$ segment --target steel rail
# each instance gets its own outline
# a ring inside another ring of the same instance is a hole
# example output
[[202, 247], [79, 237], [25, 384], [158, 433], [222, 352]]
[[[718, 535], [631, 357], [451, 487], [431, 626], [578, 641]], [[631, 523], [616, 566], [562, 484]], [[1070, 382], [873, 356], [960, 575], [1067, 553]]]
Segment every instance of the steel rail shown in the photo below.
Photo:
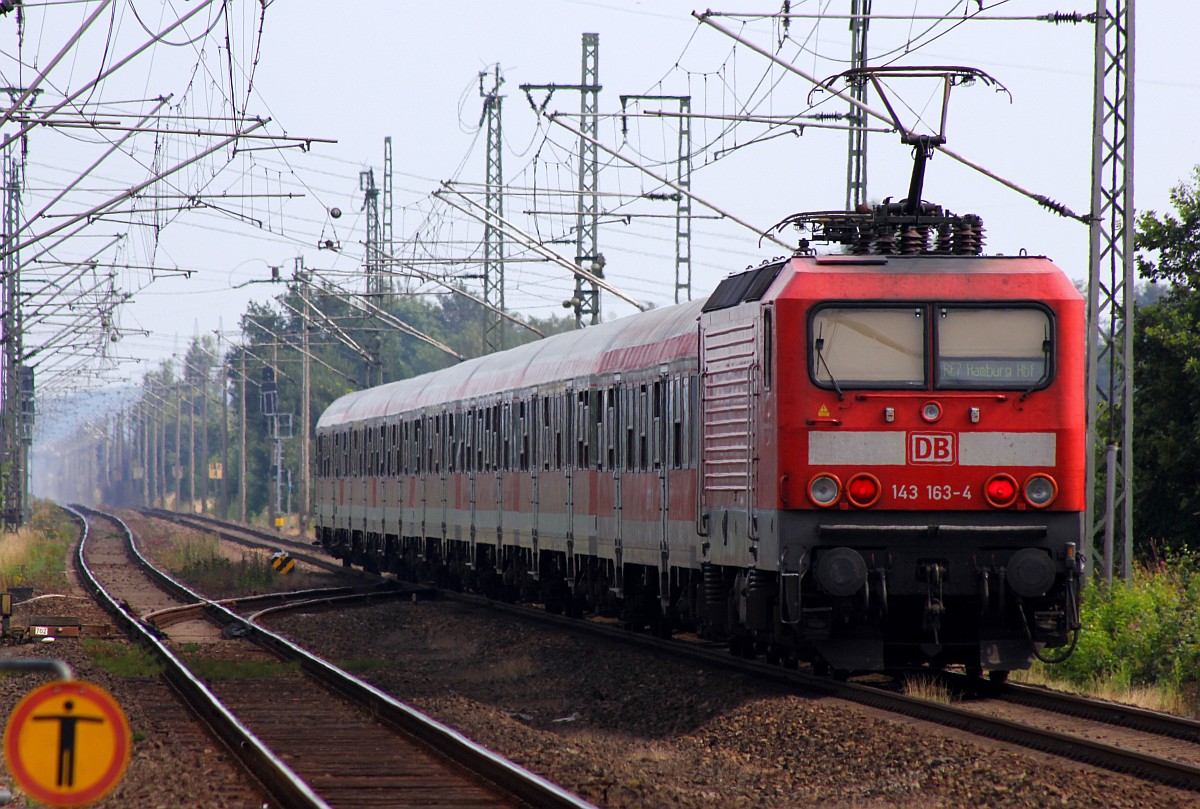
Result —
[[140, 553], [132, 533], [117, 516], [104, 515], [122, 524], [127, 535], [131, 555], [143, 570], [167, 590], [184, 600], [195, 599], [203, 602], [207, 616], [222, 626], [237, 624], [245, 630], [246, 637], [285, 661], [297, 664], [301, 670], [324, 685], [371, 711], [377, 718], [415, 738], [460, 766], [496, 785], [505, 792], [534, 806], [550, 809], [597, 809], [594, 805], [496, 753], [485, 748], [453, 729], [424, 714], [252, 621], [235, 613], [220, 603], [206, 599], [156, 568]]
[[[75, 560], [84, 586], [117, 621], [120, 626], [140, 643], [153, 651], [164, 667], [163, 676], [184, 699], [192, 710], [208, 724], [232, 753], [281, 805], [301, 809], [330, 809], [329, 805], [315, 793], [297, 774], [226, 708], [210, 689], [190, 671], [187, 667], [147, 625], [105, 590], [86, 563], [85, 552], [90, 530], [89, 514], [113, 520], [124, 529], [131, 553], [143, 565], [146, 561], [137, 550], [130, 529], [117, 517], [80, 506], [66, 508], [81, 523], [82, 529]], [[173, 586], [169, 590], [184, 600], [204, 600], [198, 595], [164, 576]]]
[[[286, 547], [293, 558], [320, 569], [344, 575], [352, 575], [356, 572], [365, 580], [381, 581], [380, 577], [360, 569], [348, 568], [339, 562], [333, 561], [327, 556], [319, 556], [312, 553], [306, 544], [280, 536], [249, 527], [235, 526], [205, 516], [189, 514], [180, 514], [162, 509], [145, 508], [138, 511], [142, 514], [200, 530], [214, 530], [220, 539], [252, 549], [263, 549], [264, 545], [272, 545], [278, 549]], [[260, 537], [262, 542], [254, 542], [222, 529], [235, 528], [241, 532]]]
[[1008, 683], [987, 695], [1012, 703], [1034, 708], [1162, 736], [1170, 737], [1200, 744], [1200, 721], [1186, 717], [1179, 716], [1058, 692], [1019, 683]]

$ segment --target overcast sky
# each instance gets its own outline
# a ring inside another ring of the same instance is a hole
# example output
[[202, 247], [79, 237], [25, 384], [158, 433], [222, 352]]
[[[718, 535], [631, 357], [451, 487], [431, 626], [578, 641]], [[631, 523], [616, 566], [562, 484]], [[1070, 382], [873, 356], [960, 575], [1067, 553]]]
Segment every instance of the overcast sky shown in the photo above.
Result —
[[[91, 286], [130, 300], [114, 310], [99, 381], [74, 372], [81, 384], [133, 380], [199, 333], [221, 330], [232, 341], [248, 300], [270, 300], [272, 265], [288, 276], [297, 262], [350, 289], [361, 289], [366, 217], [359, 173], [370, 168], [382, 188], [384, 137], [393, 138], [394, 239], [397, 256], [464, 260], [432, 271], [478, 274], [479, 225], [429, 196], [445, 180], [480, 184], [485, 177], [479, 72], [499, 69], [503, 77], [504, 176], [515, 191], [504, 203], [513, 221], [572, 258], [576, 137], [537, 115], [518, 85], [580, 82], [582, 33], [599, 33], [600, 140], [660, 175], [674, 176], [679, 121], [648, 115], [620, 119], [621, 95], [691, 96], [692, 121], [693, 192], [760, 230], [797, 211], [841, 209], [845, 200], [846, 132], [808, 127], [800, 136], [759, 124], [734, 125], [715, 116], [774, 116], [845, 111], [846, 103], [811, 93], [812, 86], [691, 16], [694, 4], [672, 0], [564, 0], [442, 3], [293, 0], [230, 0], [223, 16], [217, 0], [186, 25], [79, 97], [76, 105], [113, 126], [98, 135], [81, 129], [37, 128], [28, 135], [25, 216], [38, 212], [153, 108], [149, 99], [170, 94], [171, 130], [134, 136], [28, 229], [34, 235], [219, 143], [221, 137], [181, 132], [229, 132], [233, 114], [271, 118], [258, 132], [314, 139], [306, 151], [282, 141], [246, 141], [236, 157], [225, 147], [148, 189], [135, 208], [125, 203], [52, 249], [48, 239], [22, 251], [43, 312], [56, 288], [43, 285], [79, 262], [96, 260], [97, 267], [57, 282], [79, 293]], [[979, 11], [976, 0], [879, 0], [872, 12], [905, 19], [872, 21], [869, 32], [871, 64], [972, 66], [1008, 88], [1006, 94], [982, 83], [953, 89], [947, 119], [948, 147], [1006, 178], [1084, 214], [1089, 208], [1093, 26], [1019, 21], [936, 22], [912, 17]], [[1170, 190], [1200, 161], [1199, 94], [1194, 39], [1200, 23], [1197, 3], [1142, 2], [1137, 23], [1136, 199], [1139, 209], [1167, 210]], [[600, 237], [608, 280], [633, 298], [660, 307], [674, 297], [674, 203], [638, 197], [670, 189], [602, 151]], [[989, 252], [1048, 254], [1075, 279], [1087, 278], [1087, 230], [943, 155], [930, 163], [923, 198], [985, 218]], [[44, 108], [85, 85], [158, 29], [198, 6], [198, 1], [115, 0], [52, 73], [38, 104]], [[13, 14], [1, 19], [3, 82], [20, 88], [31, 82], [99, 3], [31, 2], [20, 33]], [[793, 19], [785, 32], [778, 20], [722, 18], [717, 21], [819, 78], [846, 69], [851, 37], [845, 19]], [[706, 295], [724, 275], [785, 251], [696, 203], [692, 251], [694, 296]], [[507, 304], [526, 315], [560, 315], [572, 281], [554, 265], [515, 260], [506, 273]], [[869, 141], [869, 196], [874, 200], [905, 196], [912, 157], [896, 135], [879, 133]], [[940, 90], [927, 80], [892, 83], [893, 104], [912, 129], [933, 131], [940, 113]], [[1095, 7], [1014, 0], [992, 4], [981, 16], [1027, 16]], [[796, 14], [846, 15], [849, 0], [792, 1]], [[29, 330], [34, 345], [74, 326], [57, 313]], [[560, 89], [546, 103], [547, 111], [579, 113], [579, 94]], [[45, 383], [74, 368], [47, 348]], [[676, 101], [630, 102], [629, 112], [677, 111]], [[781, 3], [765, 0], [719, 10], [770, 13]], [[605, 318], [630, 314], [634, 308], [605, 295]], [[199, 192], [215, 209], [173, 211]], [[86, 330], [77, 350], [83, 356], [93, 333]], [[509, 243], [517, 259], [529, 252]]]

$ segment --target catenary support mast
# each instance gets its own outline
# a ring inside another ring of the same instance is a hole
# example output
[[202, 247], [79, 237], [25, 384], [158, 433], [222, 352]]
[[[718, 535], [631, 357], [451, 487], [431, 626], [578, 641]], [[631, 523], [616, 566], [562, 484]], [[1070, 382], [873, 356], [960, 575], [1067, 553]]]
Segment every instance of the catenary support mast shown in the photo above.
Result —
[[487, 135], [486, 154], [485, 204], [487, 211], [484, 238], [483, 299], [487, 305], [494, 308], [484, 310], [483, 354], [505, 349], [504, 320], [500, 314], [505, 310], [505, 253], [504, 234], [499, 225], [504, 216], [504, 201], [502, 157], [502, 96], [498, 93], [503, 80], [498, 64], [494, 68], [492, 88], [485, 91], [486, 71], [480, 73], [480, 94], [484, 98], [483, 117]]
[[[1091, 549], [1106, 580], [1118, 574], [1129, 580], [1132, 575], [1133, 547], [1133, 346], [1135, 221], [1134, 196], [1134, 0], [1096, 0], [1091, 220], [1090, 225], [1088, 412], [1091, 447], [1104, 447], [1105, 495], [1101, 514], [1093, 501], [1096, 487], [1090, 486], [1085, 537], [1098, 546]], [[1088, 452], [1088, 481], [1096, 480], [1096, 452]], [[1102, 431], [1098, 421], [1102, 412], [1107, 418]]]
[[[846, 210], [853, 211], [860, 205], [867, 203], [867, 116], [859, 107], [851, 103], [849, 117]], [[865, 68], [868, 60], [867, 42], [872, 0], [851, 0], [851, 19], [849, 24], [851, 35], [851, 70]], [[863, 105], [867, 104], [868, 82], [865, 78], [852, 79], [849, 90], [851, 98]]]

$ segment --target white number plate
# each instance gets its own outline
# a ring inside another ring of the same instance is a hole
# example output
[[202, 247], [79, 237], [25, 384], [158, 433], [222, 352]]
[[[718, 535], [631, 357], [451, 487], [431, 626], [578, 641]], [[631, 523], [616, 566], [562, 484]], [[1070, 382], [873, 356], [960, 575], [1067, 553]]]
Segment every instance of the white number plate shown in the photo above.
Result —
[[972, 493], [969, 485], [958, 486], [949, 484], [891, 484], [891, 495], [893, 499], [904, 501], [934, 501], [938, 502], [959, 501], [972, 501]]

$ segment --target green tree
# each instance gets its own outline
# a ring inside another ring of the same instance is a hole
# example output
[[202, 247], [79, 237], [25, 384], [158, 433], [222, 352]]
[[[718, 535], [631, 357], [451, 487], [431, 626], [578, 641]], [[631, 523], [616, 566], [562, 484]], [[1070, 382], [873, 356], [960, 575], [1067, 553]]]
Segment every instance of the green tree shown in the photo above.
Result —
[[1178, 549], [1193, 543], [1200, 534], [1200, 458], [1200, 165], [1193, 170], [1192, 177], [1175, 188], [1170, 196], [1175, 213], [1161, 215], [1149, 210], [1139, 217], [1137, 227], [1138, 268], [1144, 278], [1167, 287], [1154, 302], [1140, 305], [1135, 320], [1134, 338], [1135, 522], [1142, 555], [1154, 544]]

